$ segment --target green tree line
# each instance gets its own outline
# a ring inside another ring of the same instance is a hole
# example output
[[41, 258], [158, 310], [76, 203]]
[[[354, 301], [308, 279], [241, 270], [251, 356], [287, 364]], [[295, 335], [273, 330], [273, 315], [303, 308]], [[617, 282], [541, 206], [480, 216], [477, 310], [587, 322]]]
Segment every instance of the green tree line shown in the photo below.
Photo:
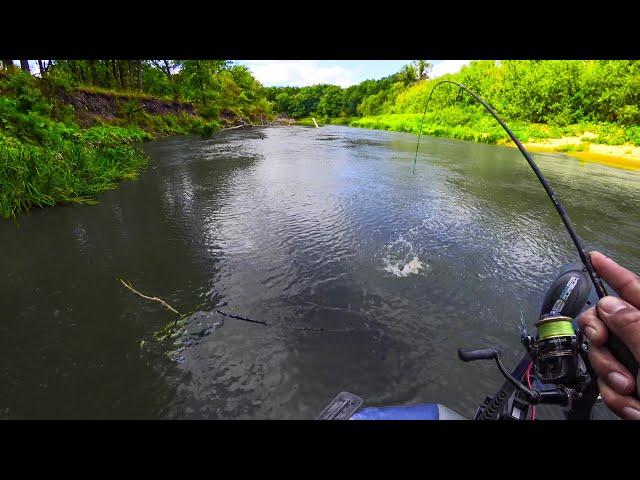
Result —
[[427, 79], [432, 67], [431, 63], [424, 60], [419, 60], [404, 67], [399, 72], [378, 80], [367, 80], [347, 88], [324, 84], [306, 87], [271, 87], [266, 89], [268, 99], [273, 102], [277, 112], [295, 118], [301, 118], [310, 116], [329, 117], [351, 117], [381, 114], [392, 107], [398, 95], [416, 82]]
[[[267, 88], [267, 98], [273, 102], [278, 112], [297, 118], [310, 116], [327, 117], [359, 117], [379, 115], [421, 113], [431, 89], [439, 79], [449, 79], [465, 84], [484, 98], [508, 119], [556, 125], [568, 125], [583, 122], [610, 122], [622, 125], [637, 125], [640, 121], [640, 60], [517, 60], [489, 61], [473, 61], [458, 72], [435, 79], [429, 79], [430, 63], [425, 61], [418, 61], [404, 67], [400, 72], [378, 80], [368, 80], [347, 88], [325, 85], [298, 88], [286, 87]], [[433, 96], [432, 105], [434, 110], [457, 105], [471, 112], [479, 107], [467, 96], [459, 97], [456, 88], [441, 87]]]
[[[200, 114], [206, 118], [214, 118], [221, 114], [255, 118], [261, 115], [267, 118], [272, 112], [272, 105], [267, 98], [267, 91], [252, 75], [246, 67], [226, 60], [42, 60], [30, 61], [39, 68], [31, 69], [29, 60], [20, 60], [20, 70], [24, 73], [36, 75], [52, 89], [65, 88], [69, 89], [80, 88], [99, 89], [133, 93], [194, 103]], [[12, 60], [3, 60], [1, 70], [5, 75], [18, 72], [18, 68]]]

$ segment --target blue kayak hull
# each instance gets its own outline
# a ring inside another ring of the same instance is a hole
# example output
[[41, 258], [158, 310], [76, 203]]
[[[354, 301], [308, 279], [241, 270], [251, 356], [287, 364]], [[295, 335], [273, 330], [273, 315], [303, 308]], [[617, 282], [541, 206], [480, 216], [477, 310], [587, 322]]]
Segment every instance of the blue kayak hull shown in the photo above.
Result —
[[370, 407], [361, 409], [350, 417], [351, 420], [466, 420], [464, 417], [442, 405], [429, 403], [407, 406], [377, 407]]

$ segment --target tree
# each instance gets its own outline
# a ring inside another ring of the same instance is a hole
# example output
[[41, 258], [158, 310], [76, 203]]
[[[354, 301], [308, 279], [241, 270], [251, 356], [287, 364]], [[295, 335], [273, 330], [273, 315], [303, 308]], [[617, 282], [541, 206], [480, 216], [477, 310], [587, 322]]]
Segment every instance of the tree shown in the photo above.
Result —
[[45, 60], [47, 61], [41, 60], [37, 60], [41, 77], [42, 77], [48, 73], [54, 61], [50, 60]]
[[430, 78], [429, 75], [433, 68], [433, 64], [425, 60], [415, 60], [414, 63], [414, 68], [415, 68], [418, 80], [425, 80]]
[[138, 85], [138, 92], [142, 92], [142, 85], [143, 87], [142, 80], [142, 64], [141, 60], [136, 60], [137, 65], [137, 69]]
[[133, 79], [133, 61], [131, 60], [128, 61], [129, 80], [129, 84], [130, 90], [133, 90], [134, 86]]
[[151, 64], [159, 71], [165, 76], [169, 83], [173, 98], [176, 100], [179, 98], [180, 92], [179, 86], [177, 84], [176, 79], [174, 73], [175, 70], [179, 70], [181, 66], [179, 61], [175, 60], [151, 60]]
[[219, 92], [215, 85], [216, 75], [223, 69], [228, 67], [229, 63], [225, 60], [185, 60], [181, 62], [181, 69], [179, 75], [179, 79], [184, 85], [189, 96], [203, 105], [205, 105], [216, 98]]
[[20, 60], [20, 65], [22, 70], [25, 72], [30, 74], [31, 73], [30, 69], [29, 62], [28, 60]]
[[332, 85], [325, 89], [318, 103], [317, 109], [319, 114], [328, 117], [337, 117], [340, 115], [341, 111], [343, 95], [343, 89], [337, 86]]
[[418, 77], [418, 73], [415, 66], [413, 64], [409, 64], [404, 66], [402, 70], [399, 73], [402, 82], [406, 85], [412, 84], [417, 81]]
[[4, 70], [10, 73], [16, 72], [15, 71], [16, 68], [14, 63], [13, 60], [2, 60], [2, 62]]

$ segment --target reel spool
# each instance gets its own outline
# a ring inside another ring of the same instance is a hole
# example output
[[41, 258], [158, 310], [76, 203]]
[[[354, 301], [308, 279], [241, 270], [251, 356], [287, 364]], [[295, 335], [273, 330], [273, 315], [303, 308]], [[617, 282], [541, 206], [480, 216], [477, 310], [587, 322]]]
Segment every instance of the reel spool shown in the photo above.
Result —
[[575, 382], [578, 369], [578, 348], [577, 337], [572, 324], [573, 318], [560, 315], [548, 315], [534, 323], [538, 330], [538, 338], [534, 341], [530, 352], [536, 364], [536, 371], [539, 378], [543, 383], [549, 383], [570, 385]]

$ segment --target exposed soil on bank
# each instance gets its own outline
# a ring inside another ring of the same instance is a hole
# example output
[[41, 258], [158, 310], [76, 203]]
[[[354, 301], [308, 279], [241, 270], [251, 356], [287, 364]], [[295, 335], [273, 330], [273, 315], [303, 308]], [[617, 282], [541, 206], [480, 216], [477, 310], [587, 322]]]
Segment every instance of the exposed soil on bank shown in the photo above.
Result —
[[71, 91], [60, 90], [57, 95], [58, 99], [65, 103], [73, 106], [79, 122], [82, 127], [88, 127], [92, 125], [99, 119], [108, 121], [117, 119], [138, 111], [143, 111], [152, 115], [166, 115], [171, 114], [176, 115], [181, 114], [196, 115], [194, 105], [189, 103], [139, 96], [102, 92], [96, 92], [80, 89]]

